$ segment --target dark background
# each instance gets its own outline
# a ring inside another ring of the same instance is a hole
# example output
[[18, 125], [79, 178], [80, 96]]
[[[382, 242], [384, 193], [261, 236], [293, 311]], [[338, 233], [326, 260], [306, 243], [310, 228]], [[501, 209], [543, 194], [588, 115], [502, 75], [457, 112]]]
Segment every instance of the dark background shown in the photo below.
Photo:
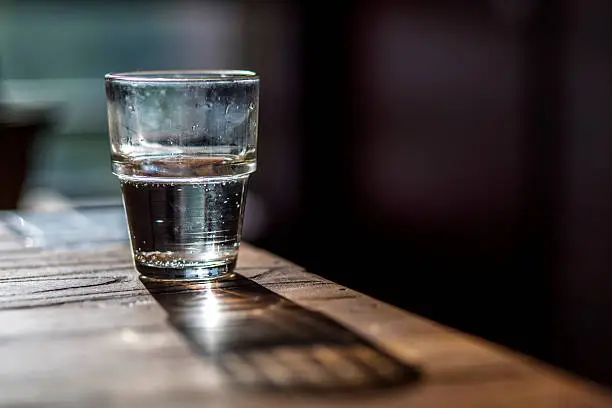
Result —
[[[324, 7], [316, 2], [196, 1], [161, 2], [7, 1], [0, 2], [0, 98], [3, 102], [1, 137], [27, 146], [27, 173], [20, 178], [15, 162], [0, 171], [4, 190], [19, 189], [13, 207], [47, 210], [98, 203], [118, 203], [120, 190], [110, 172], [102, 76], [105, 72], [142, 69], [249, 68], [261, 74], [259, 166], [250, 188], [244, 239], [280, 254], [321, 275], [437, 321], [508, 346], [612, 386], [612, 271], [612, 1], [389, 1], [333, 2]], [[27, 109], [28, 115], [11, 113], [7, 107]]]

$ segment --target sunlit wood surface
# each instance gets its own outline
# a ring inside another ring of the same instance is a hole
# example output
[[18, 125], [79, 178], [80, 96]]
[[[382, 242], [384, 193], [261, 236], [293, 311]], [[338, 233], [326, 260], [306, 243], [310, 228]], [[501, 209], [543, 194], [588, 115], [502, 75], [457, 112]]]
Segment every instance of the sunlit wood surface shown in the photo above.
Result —
[[115, 213], [93, 212], [86, 214], [3, 214], [0, 223], [0, 407], [15, 407], [414, 407], [495, 408], [612, 407], [609, 391], [534, 360], [411, 314], [312, 274], [302, 268], [265, 251], [246, 244], [241, 247], [237, 277], [212, 284], [167, 284], [142, 281], [132, 266], [129, 249]]

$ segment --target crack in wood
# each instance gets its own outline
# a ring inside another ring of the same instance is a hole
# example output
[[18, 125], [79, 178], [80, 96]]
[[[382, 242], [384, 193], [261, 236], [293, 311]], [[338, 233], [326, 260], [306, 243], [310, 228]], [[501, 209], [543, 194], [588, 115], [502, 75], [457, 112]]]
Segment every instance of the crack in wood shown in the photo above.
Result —
[[45, 275], [19, 276], [0, 278], [0, 285], [4, 282], [26, 282], [43, 281], [47, 280], [51, 281], [56, 280], [83, 279], [91, 279], [99, 276], [93, 275], [90, 276], [84, 275], [89, 273], [93, 274], [103, 272], [116, 272], [120, 273], [125, 272], [129, 272], [134, 269], [130, 266], [117, 266], [117, 267], [98, 269], [74, 270], [66, 272], [57, 273]]
[[[10, 310], [29, 309], [59, 306], [66, 304], [74, 304], [90, 302], [98, 302], [103, 301], [123, 299], [145, 295], [150, 296], [149, 292], [145, 289], [137, 288], [133, 288], [135, 289], [116, 291], [108, 291], [101, 293], [92, 293], [69, 295], [65, 295], [62, 297], [67, 300], [46, 303], [30, 304], [14, 306], [2, 306], [2, 302], [0, 300], [0, 310]], [[21, 300], [4, 302], [7, 303], [32, 302], [43, 301], [49, 299], [56, 299], [58, 298], [40, 297]], [[66, 299], [67, 298], [83, 298], [81, 299]], [[108, 294], [114, 294], [111, 296], [105, 296]]]
[[86, 288], [103, 286], [127, 281], [127, 277], [119, 277], [103, 282], [86, 285], [81, 285], [66, 287], [49, 289], [31, 292], [31, 294], [36, 294], [62, 291], [74, 289], [79, 289]]
[[[103, 259], [97, 259], [94, 261], [89, 260], [86, 262], [82, 262], [82, 260], [75, 260], [70, 262], [66, 262], [60, 263], [50, 262], [35, 264], [28, 264], [24, 265], [20, 264], [12, 265], [0, 265], [0, 272], [4, 271], [21, 270], [26, 269], [49, 268], [58, 267], [73, 266], [94, 265], [102, 263], [109, 262], [109, 260]], [[124, 259], [120, 260], [114, 259], [113, 263], [114, 262], [121, 263], [127, 263]]]

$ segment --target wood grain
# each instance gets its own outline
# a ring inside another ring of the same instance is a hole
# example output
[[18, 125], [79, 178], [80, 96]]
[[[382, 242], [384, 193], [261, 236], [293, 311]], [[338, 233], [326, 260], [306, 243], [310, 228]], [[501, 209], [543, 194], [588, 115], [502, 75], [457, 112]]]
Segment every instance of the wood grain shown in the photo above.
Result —
[[[241, 247], [238, 270], [244, 278], [212, 285], [170, 286], [149, 283], [145, 286], [132, 266], [128, 244], [119, 241], [80, 247], [26, 246], [24, 237], [13, 228], [0, 224], [0, 406], [69, 407], [312, 407], [541, 407], [612, 407], [609, 391], [506, 349], [444, 327], [324, 279], [270, 253], [246, 244]], [[314, 388], [293, 387], [297, 384], [319, 384]]]

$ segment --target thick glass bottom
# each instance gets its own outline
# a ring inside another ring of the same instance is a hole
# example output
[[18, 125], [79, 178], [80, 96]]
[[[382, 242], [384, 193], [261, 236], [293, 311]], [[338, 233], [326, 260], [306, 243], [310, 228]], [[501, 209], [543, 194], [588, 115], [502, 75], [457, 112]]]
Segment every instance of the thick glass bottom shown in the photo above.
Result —
[[215, 265], [206, 265], [196, 266], [192, 265], [179, 268], [175, 268], [153, 267], [148, 265], [136, 263], [136, 269], [141, 274], [141, 278], [152, 280], [181, 281], [211, 281], [231, 277], [235, 269], [236, 260]]

